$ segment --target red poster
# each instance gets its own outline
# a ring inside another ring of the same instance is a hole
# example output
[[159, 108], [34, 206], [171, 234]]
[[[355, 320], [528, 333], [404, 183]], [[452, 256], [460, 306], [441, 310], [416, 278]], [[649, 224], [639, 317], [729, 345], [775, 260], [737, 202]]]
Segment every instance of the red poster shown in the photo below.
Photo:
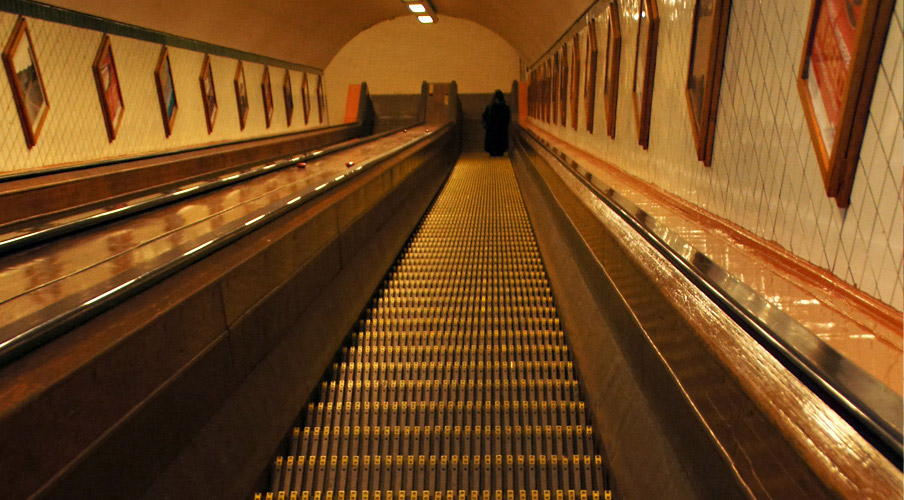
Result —
[[831, 150], [836, 128], [839, 124], [842, 112], [844, 85], [851, 71], [856, 41], [856, 29], [861, 17], [862, 5], [863, 0], [822, 0], [817, 16], [815, 31], [810, 53], [808, 85], [818, 125], [822, 132], [822, 137], [827, 149]]

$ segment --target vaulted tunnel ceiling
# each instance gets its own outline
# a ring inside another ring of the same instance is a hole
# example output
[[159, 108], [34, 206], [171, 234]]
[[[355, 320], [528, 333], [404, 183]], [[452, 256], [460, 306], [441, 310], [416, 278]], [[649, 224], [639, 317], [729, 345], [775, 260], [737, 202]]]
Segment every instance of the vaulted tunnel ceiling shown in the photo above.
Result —
[[[49, 4], [163, 32], [319, 68], [325, 68], [340, 49], [360, 32], [382, 21], [410, 14], [405, 4], [398, 0], [137, 0], [120, 1], [100, 0], [42, 0]], [[533, 63], [592, 4], [592, 0], [432, 0], [439, 14], [466, 19], [485, 26], [509, 42], [527, 63]], [[429, 38], [430, 26], [424, 26], [424, 36]]]

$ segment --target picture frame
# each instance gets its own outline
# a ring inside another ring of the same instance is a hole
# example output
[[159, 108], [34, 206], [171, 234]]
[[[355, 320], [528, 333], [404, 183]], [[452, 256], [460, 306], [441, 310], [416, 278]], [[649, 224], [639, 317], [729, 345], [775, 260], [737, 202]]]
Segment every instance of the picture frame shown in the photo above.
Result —
[[286, 68], [283, 83], [283, 92], [285, 105], [286, 115], [287, 127], [291, 127], [294, 110], [294, 102], [292, 92], [291, 78], [289, 70]]
[[264, 68], [261, 80], [262, 98], [264, 110], [266, 128], [269, 128], [271, 124], [273, 111], [273, 99], [269, 67], [265, 65]]
[[159, 103], [163, 120], [165, 133], [168, 138], [172, 133], [175, 120], [179, 107], [176, 95], [172, 73], [172, 68], [167, 46], [163, 46], [160, 53], [154, 73]]
[[562, 63], [562, 67], [560, 77], [561, 78], [560, 83], [560, 119], [562, 126], [567, 126], [568, 90], [569, 75], [568, 54], [568, 44], [564, 43], [561, 49], [562, 55], [561, 59]]
[[323, 76], [318, 74], [317, 81], [317, 88], [316, 88], [318, 107], [319, 123], [323, 123], [326, 110], [326, 98], [323, 86]]
[[570, 105], [572, 117], [572, 129], [578, 130], [578, 107], [580, 87], [581, 47], [579, 33], [575, 33], [573, 37], [572, 50], [572, 61], [571, 94], [570, 96], [571, 100]]
[[634, 73], [632, 88], [632, 94], [639, 145], [646, 150], [649, 146], [649, 139], [653, 91], [658, 43], [659, 19], [657, 0], [638, 0], [638, 23]]
[[543, 72], [544, 76], [543, 83], [544, 81], [543, 88], [544, 95], [543, 104], [543, 115], [545, 123], [551, 123], [551, 104], [552, 99], [551, 90], [551, 67], [552, 63], [550, 59], [547, 59], [543, 67]]
[[554, 112], [553, 105], [556, 98], [554, 94], [555, 76], [554, 74], [553, 59], [549, 58], [547, 66], [547, 123], [554, 123]]
[[308, 81], [308, 77], [307, 73], [304, 73], [302, 78], [301, 93], [303, 110], [304, 122], [306, 126], [309, 122], [311, 109], [310, 94]]
[[2, 57], [28, 149], [35, 146], [46, 119], [50, 107], [46, 89], [31, 35], [25, 17], [19, 17], [3, 52]]
[[114, 142], [124, 114], [124, 104], [110, 36], [108, 34], [104, 34], [92, 65], [92, 69], [95, 81], [104, 122], [109, 142]]
[[248, 113], [250, 108], [247, 91], [247, 85], [242, 61], [238, 61], [236, 72], [234, 78], [234, 85], [236, 96], [239, 118], [240, 130], [244, 130], [247, 122]]
[[605, 110], [607, 136], [615, 139], [621, 56], [621, 38], [620, 20], [617, 2], [613, 0], [608, 3], [605, 10], [607, 31], [606, 42], [606, 52], [603, 75], [603, 103]]
[[546, 112], [547, 104], [546, 100], [547, 96], [547, 80], [546, 71], [547, 65], [545, 60], [539, 68], [539, 101], [539, 120], [546, 122]]
[[[852, 188], [875, 83], [894, 6], [894, 0], [813, 0], [812, 2], [797, 81], [797, 85], [826, 192], [842, 208], [849, 206]], [[848, 53], [847, 59], [838, 55]]]
[[552, 91], [552, 124], [558, 124], [559, 120], [560, 87], [560, 55], [558, 49], [553, 55]]
[[716, 120], [727, 39], [731, 0], [696, 0], [694, 8], [689, 62], [685, 92], [691, 123], [691, 127], [698, 159], [706, 166], [711, 166]]
[[218, 113], [218, 106], [210, 56], [205, 54], [199, 79], [202, 99], [204, 109], [207, 128], [209, 134], [213, 132], [214, 127]]
[[597, 25], [595, 17], [589, 17], [587, 25], [588, 31], [586, 43], [586, 62], [584, 86], [584, 98], [586, 121], [586, 129], [592, 134], [594, 130], [595, 113], [596, 85], [598, 58]]

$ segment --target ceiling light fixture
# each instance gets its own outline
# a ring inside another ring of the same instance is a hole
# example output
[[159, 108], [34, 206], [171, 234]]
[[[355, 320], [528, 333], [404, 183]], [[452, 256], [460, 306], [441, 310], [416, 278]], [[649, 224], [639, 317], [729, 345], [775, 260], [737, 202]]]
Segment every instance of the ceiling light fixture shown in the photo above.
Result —
[[437, 22], [437, 12], [431, 0], [402, 0], [402, 3], [404, 3], [412, 13], [416, 14], [419, 22], [423, 24], [431, 24]]

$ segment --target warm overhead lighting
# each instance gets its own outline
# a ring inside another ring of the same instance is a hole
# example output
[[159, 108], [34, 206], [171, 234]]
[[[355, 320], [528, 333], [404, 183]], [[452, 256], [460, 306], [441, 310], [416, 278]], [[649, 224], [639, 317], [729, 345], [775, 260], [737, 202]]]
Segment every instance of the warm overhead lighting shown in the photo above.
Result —
[[417, 16], [419, 22], [425, 24], [431, 24], [437, 22], [437, 13], [436, 9], [430, 0], [401, 0], [407, 6], [409, 10]]

